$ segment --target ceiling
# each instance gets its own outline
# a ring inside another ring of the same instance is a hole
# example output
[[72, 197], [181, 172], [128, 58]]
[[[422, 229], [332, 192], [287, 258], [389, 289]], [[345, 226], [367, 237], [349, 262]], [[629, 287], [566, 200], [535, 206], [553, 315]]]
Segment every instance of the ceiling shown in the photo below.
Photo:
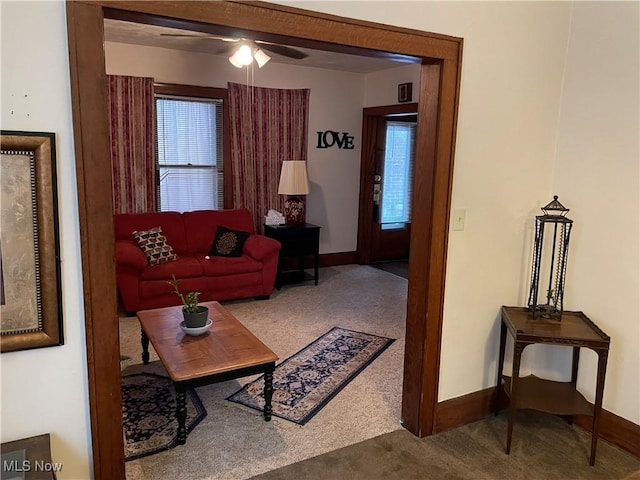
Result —
[[[141, 45], [193, 52], [205, 53], [220, 56], [220, 51], [227, 43], [221, 40], [208, 38], [208, 34], [152, 25], [142, 24], [110, 19], [104, 19], [105, 41], [121, 43]], [[301, 66], [344, 71], [356, 73], [370, 73], [397, 67], [408, 63], [415, 63], [406, 59], [402, 60], [395, 60], [339, 53], [293, 46], [294, 48], [308, 54], [306, 58], [299, 60], [293, 59], [269, 52], [271, 59], [270, 63], [292, 64]], [[196, 38], [162, 36], [160, 34], [194, 34]], [[257, 36], [252, 40], [261, 40]]]

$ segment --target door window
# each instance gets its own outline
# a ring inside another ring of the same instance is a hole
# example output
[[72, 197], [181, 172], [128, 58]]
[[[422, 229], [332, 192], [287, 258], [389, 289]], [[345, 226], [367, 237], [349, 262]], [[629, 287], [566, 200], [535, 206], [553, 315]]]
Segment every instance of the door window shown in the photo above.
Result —
[[386, 125], [386, 132], [385, 153], [382, 184], [381, 215], [380, 221], [382, 229], [404, 228], [405, 224], [411, 222], [411, 207], [413, 176], [413, 168], [415, 149], [415, 142], [416, 122], [388, 121]]

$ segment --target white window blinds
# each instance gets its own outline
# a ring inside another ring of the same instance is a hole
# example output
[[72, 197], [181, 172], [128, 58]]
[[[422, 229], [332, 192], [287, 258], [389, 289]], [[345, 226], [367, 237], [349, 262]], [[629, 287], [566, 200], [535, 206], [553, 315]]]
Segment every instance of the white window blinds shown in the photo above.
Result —
[[162, 95], [156, 95], [156, 113], [158, 188], [160, 210], [182, 212], [203, 209], [223, 209], [223, 110], [222, 100], [216, 99], [181, 97]]
[[382, 192], [381, 224], [398, 224], [402, 224], [411, 222], [412, 187], [413, 183], [413, 167], [415, 152], [415, 143], [416, 123], [412, 122], [389, 121], [386, 125], [386, 137]]

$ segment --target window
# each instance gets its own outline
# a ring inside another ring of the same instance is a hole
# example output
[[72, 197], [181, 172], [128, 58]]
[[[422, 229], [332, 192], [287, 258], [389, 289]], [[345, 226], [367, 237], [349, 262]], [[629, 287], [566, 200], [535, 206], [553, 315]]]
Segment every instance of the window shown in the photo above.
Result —
[[385, 155], [383, 173], [381, 216], [381, 229], [403, 228], [405, 223], [411, 223], [411, 209], [416, 123], [412, 122], [388, 121], [386, 127]]
[[156, 147], [158, 182], [158, 203], [160, 211], [176, 211], [180, 212], [204, 209], [220, 209], [224, 207], [223, 170], [223, 101], [218, 99], [183, 97], [156, 94]]

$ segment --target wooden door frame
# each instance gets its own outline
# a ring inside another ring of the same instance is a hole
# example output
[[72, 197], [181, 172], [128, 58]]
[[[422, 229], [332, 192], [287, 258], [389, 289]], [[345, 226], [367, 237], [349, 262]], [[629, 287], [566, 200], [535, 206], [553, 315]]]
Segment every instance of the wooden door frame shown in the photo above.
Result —
[[[359, 216], [358, 225], [357, 248], [358, 263], [366, 265], [371, 264], [372, 234], [371, 220], [373, 213], [372, 199], [374, 182], [373, 177], [375, 170], [375, 140], [377, 136], [377, 121], [378, 117], [399, 113], [412, 113], [418, 111], [418, 103], [407, 103], [393, 105], [369, 107], [363, 109], [361, 160], [360, 172]], [[430, 129], [427, 134], [436, 136], [436, 130]]]
[[346, 18], [262, 2], [78, 0], [67, 2], [67, 20], [82, 263], [94, 478], [114, 480], [125, 478], [121, 415], [121, 387], [113, 235], [111, 182], [104, 180], [111, 177], [103, 25], [104, 18], [134, 18], [139, 22], [210, 32], [232, 31], [261, 32], [264, 38], [276, 41], [286, 40], [292, 45], [376, 56], [398, 57], [393, 52], [422, 59], [418, 122], [435, 132], [429, 135], [420, 130], [416, 147], [416, 168], [414, 182], [414, 216], [412, 225], [402, 406], [402, 421], [405, 428], [420, 436], [434, 433], [437, 398], [446, 256], [462, 49], [462, 39], [448, 36]]

